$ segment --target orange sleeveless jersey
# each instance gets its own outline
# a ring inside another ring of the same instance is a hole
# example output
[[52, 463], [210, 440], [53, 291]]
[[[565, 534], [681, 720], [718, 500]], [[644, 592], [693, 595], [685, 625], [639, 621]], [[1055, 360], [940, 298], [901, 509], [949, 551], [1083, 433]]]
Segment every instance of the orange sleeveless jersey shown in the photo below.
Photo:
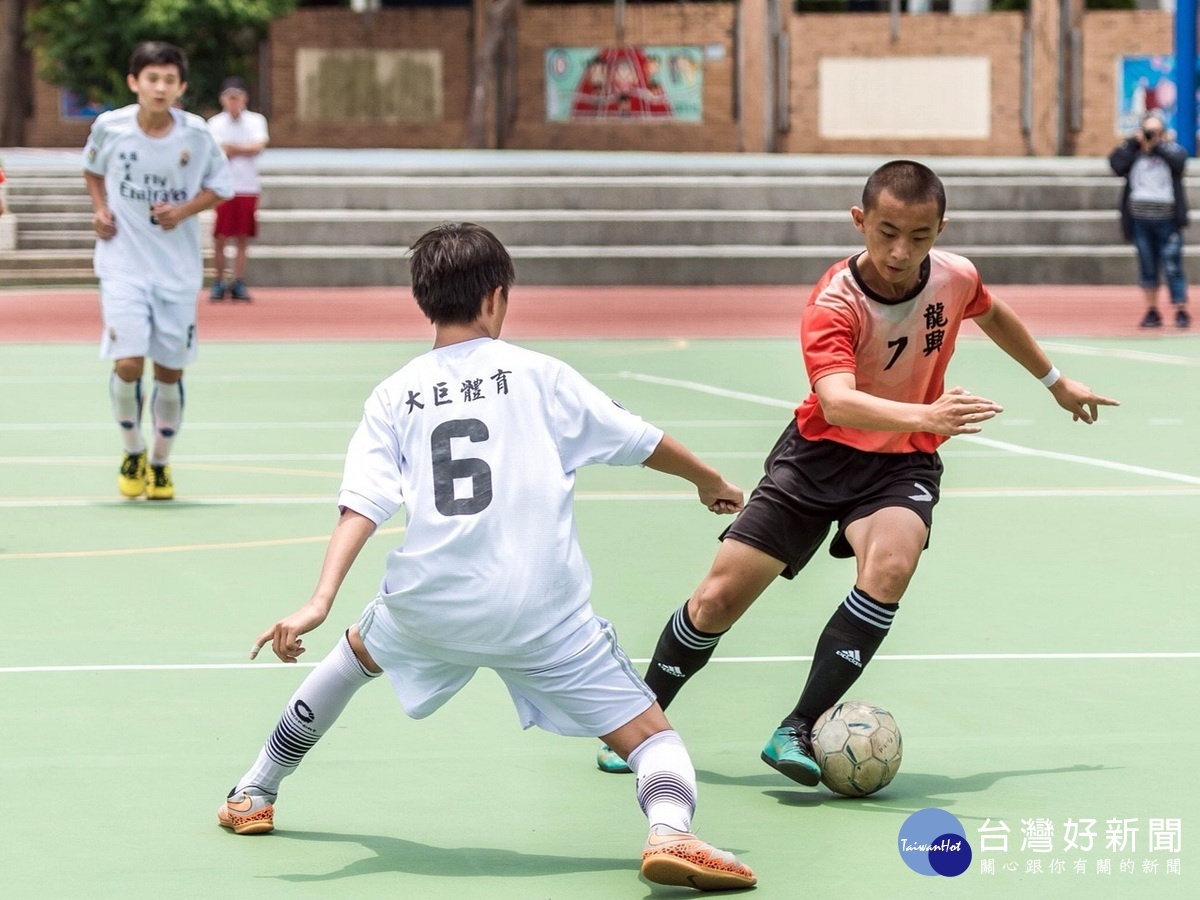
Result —
[[[964, 257], [934, 249], [928, 259], [928, 277], [915, 295], [904, 301], [888, 301], [871, 292], [859, 279], [851, 257], [832, 266], [813, 289], [803, 313], [801, 323], [801, 346], [810, 385], [829, 374], [847, 372], [855, 374], [857, 389], [881, 398], [902, 402], [930, 404], [944, 393], [944, 378], [963, 319], [977, 317], [989, 311], [993, 298], [983, 285], [974, 265]], [[830, 425], [825, 419], [815, 391], [795, 411], [799, 431], [808, 440], [833, 440], [864, 451], [888, 453], [933, 452], [948, 437], [926, 432], [885, 432]]]

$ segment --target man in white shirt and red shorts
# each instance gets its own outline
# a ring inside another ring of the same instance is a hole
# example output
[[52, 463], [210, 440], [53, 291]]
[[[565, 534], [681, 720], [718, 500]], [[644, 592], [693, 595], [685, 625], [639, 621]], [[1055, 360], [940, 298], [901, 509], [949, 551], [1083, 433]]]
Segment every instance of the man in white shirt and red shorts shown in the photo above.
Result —
[[[258, 167], [258, 156], [267, 146], [269, 139], [267, 120], [262, 114], [247, 109], [248, 89], [240, 78], [228, 78], [223, 82], [219, 98], [223, 111], [208, 120], [208, 127], [228, 159], [233, 178], [234, 196], [217, 207], [214, 229], [214, 263], [216, 279], [211, 289], [210, 299], [217, 302], [231, 297], [234, 301], [249, 302], [251, 298], [245, 281], [249, 241], [257, 236], [257, 207], [261, 189]], [[235, 244], [231, 280], [227, 279], [226, 244], [231, 241]]]

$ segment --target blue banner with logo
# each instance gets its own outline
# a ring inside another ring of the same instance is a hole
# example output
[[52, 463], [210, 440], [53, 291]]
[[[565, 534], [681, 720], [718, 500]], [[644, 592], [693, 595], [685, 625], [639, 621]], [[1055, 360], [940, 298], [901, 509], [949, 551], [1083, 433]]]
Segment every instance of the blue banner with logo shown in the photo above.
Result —
[[[1122, 56], [1118, 62], [1117, 107], [1117, 134], [1126, 135], [1136, 130], [1143, 114], [1152, 109], [1163, 110], [1167, 127], [1174, 130], [1177, 110], [1177, 81], [1175, 75], [1175, 57], [1171, 55]], [[1200, 73], [1200, 60], [1197, 66]]]

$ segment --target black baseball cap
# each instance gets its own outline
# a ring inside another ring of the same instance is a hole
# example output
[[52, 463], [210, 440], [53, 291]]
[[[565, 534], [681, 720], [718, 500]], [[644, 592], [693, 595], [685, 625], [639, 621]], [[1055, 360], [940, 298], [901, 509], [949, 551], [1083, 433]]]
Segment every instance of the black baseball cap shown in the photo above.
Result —
[[220, 94], [224, 94], [228, 91], [234, 90], [239, 91], [248, 95], [248, 89], [246, 84], [241, 78], [235, 77], [228, 77], [221, 83]]

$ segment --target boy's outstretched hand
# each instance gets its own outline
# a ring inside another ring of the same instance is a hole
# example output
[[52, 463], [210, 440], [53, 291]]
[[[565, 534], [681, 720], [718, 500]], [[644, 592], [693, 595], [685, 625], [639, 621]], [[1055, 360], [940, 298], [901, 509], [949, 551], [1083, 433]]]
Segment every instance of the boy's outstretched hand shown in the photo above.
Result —
[[975, 434], [981, 432], [983, 423], [993, 418], [1003, 411], [1003, 407], [991, 400], [971, 393], [959, 385], [947, 391], [929, 406], [927, 413], [929, 421], [925, 430], [942, 435]]
[[1072, 414], [1074, 421], [1082, 421], [1087, 424], [1093, 424], [1098, 418], [1098, 406], [1120, 406], [1119, 401], [1098, 395], [1089, 386], [1062, 375], [1049, 389], [1059, 405]]
[[262, 648], [269, 643], [276, 656], [285, 663], [295, 663], [305, 651], [301, 636], [321, 625], [327, 616], [328, 612], [309, 602], [293, 613], [277, 622], [257, 639], [250, 653], [250, 659], [254, 659]]

